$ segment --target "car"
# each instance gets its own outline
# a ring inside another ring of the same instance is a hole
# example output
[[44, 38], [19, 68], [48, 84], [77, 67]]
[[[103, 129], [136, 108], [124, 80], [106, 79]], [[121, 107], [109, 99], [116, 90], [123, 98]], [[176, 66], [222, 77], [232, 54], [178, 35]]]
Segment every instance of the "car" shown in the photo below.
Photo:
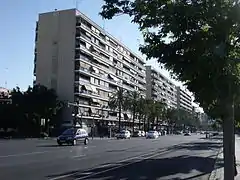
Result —
[[57, 139], [57, 142], [60, 146], [64, 144], [75, 145], [79, 142], [83, 142], [86, 146], [87, 145], [89, 141], [88, 136], [88, 134], [86, 130], [81, 128], [70, 128], [66, 129]]
[[191, 136], [191, 133], [190, 132], [186, 132], [185, 134], [184, 132], [184, 136]]
[[146, 135], [146, 139], [155, 139], [159, 137], [159, 133], [156, 131], [148, 131]]
[[130, 131], [126, 130], [121, 130], [120, 132], [116, 134], [116, 138], [119, 139], [130, 139], [131, 138], [131, 134]]
[[146, 134], [145, 131], [141, 131], [141, 136], [144, 137], [145, 137]]
[[142, 136], [142, 132], [140, 131], [136, 131], [133, 133], [133, 137], [141, 137]]

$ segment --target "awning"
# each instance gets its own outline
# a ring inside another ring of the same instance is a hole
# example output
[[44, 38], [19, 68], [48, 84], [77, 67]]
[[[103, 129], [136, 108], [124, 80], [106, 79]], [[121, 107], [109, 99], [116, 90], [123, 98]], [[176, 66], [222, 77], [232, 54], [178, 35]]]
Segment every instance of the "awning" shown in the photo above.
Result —
[[93, 103], [99, 103], [99, 100], [97, 99], [91, 98], [93, 99], [91, 99]]
[[81, 87], [85, 89], [88, 91], [93, 91], [91, 86], [87, 84], [86, 84]]
[[92, 69], [95, 73], [99, 73], [99, 70], [95, 67], [91, 66], [93, 67], [91, 67]]
[[130, 72], [132, 72], [134, 74], [138, 73], [137, 72], [131, 69], [130, 68]]
[[112, 75], [110, 74], [108, 74], [108, 77], [112, 79], [117, 82], [118, 81], [120, 80], [118, 79]]
[[96, 114], [96, 109], [94, 108], [89, 108], [89, 113], [92, 114]]
[[96, 92], [98, 92], [95, 86], [90, 85], [92, 90], [92, 92], [98, 93]]
[[[124, 118], [124, 114], [122, 112], [121, 114], [121, 118]], [[119, 113], [117, 113], [118, 118], [119, 117]]]
[[124, 113], [124, 119], [130, 119], [131, 117], [132, 116], [126, 113]]

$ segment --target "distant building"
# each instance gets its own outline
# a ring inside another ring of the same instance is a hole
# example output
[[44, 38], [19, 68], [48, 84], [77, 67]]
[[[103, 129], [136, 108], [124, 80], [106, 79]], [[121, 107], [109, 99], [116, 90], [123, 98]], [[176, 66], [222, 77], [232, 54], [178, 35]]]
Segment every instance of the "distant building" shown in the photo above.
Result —
[[192, 97], [186, 91], [175, 85], [172, 81], [157, 70], [155, 69], [151, 66], [146, 66], [146, 98], [164, 102], [165, 103], [167, 104], [168, 108], [175, 108], [182, 109], [186, 111], [191, 112], [192, 110]]
[[182, 109], [188, 111], [188, 112], [192, 112], [192, 99], [191, 95], [190, 95], [184, 90], [180, 88], [182, 87], [177, 87], [177, 107], [178, 109]]
[[177, 108], [177, 90], [175, 85], [170, 79], [166, 77], [161, 73], [155, 69], [151, 66], [146, 66], [146, 98], [148, 99], [152, 99], [156, 101], [160, 101], [165, 103], [169, 108]]

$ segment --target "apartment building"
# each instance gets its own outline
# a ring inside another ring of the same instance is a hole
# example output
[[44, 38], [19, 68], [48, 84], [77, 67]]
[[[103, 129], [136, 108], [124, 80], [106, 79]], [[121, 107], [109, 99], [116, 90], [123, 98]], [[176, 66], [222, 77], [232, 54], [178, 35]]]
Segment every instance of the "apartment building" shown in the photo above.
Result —
[[148, 99], [152, 99], [157, 101], [161, 101], [167, 104], [168, 108], [177, 108], [177, 91], [176, 87], [174, 83], [151, 66], [146, 66], [146, 98]]
[[168, 108], [176, 108], [183, 109], [189, 112], [193, 111], [192, 110], [192, 97], [184, 90], [174, 84], [170, 79], [166, 77], [157, 70], [152, 67], [152, 66], [148, 65], [147, 67], [146, 65], [146, 98], [148, 99], [152, 99], [157, 101], [161, 101], [167, 104]]
[[177, 91], [177, 107], [181, 109], [185, 110], [189, 112], [192, 112], [192, 97], [184, 90], [179, 87], [176, 87]]
[[[113, 92], [122, 87], [126, 90], [135, 91], [140, 91], [144, 97], [146, 90], [146, 82], [145, 78], [146, 74], [145, 70], [144, 61], [119, 41], [108, 33], [102, 28], [76, 9], [70, 9], [68, 10], [56, 11], [40, 14], [36, 27], [36, 31], [34, 69], [34, 74], [36, 78], [35, 82], [56, 90], [57, 94], [61, 100], [69, 103], [70, 105], [75, 104], [74, 112], [84, 125], [88, 127], [92, 126], [96, 126], [100, 124], [118, 124], [117, 112], [110, 109], [108, 105], [109, 97]], [[124, 111], [121, 117], [126, 126], [131, 124], [131, 120], [130, 113]], [[69, 107], [62, 117], [68, 119], [73, 112]]]

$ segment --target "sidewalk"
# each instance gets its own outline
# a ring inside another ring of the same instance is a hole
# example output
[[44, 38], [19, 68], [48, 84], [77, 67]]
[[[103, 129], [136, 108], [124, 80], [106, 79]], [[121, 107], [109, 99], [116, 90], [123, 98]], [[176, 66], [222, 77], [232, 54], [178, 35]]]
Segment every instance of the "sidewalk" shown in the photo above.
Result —
[[[214, 170], [211, 174], [209, 180], [224, 180], [224, 169], [223, 167], [219, 167], [218, 168], [219, 164], [223, 163], [223, 149], [222, 147], [219, 151], [218, 155], [217, 155], [215, 164], [214, 169]], [[240, 180], [240, 136], [236, 135], [235, 138], [235, 149], [236, 161], [238, 174], [235, 178], [235, 180]]]

